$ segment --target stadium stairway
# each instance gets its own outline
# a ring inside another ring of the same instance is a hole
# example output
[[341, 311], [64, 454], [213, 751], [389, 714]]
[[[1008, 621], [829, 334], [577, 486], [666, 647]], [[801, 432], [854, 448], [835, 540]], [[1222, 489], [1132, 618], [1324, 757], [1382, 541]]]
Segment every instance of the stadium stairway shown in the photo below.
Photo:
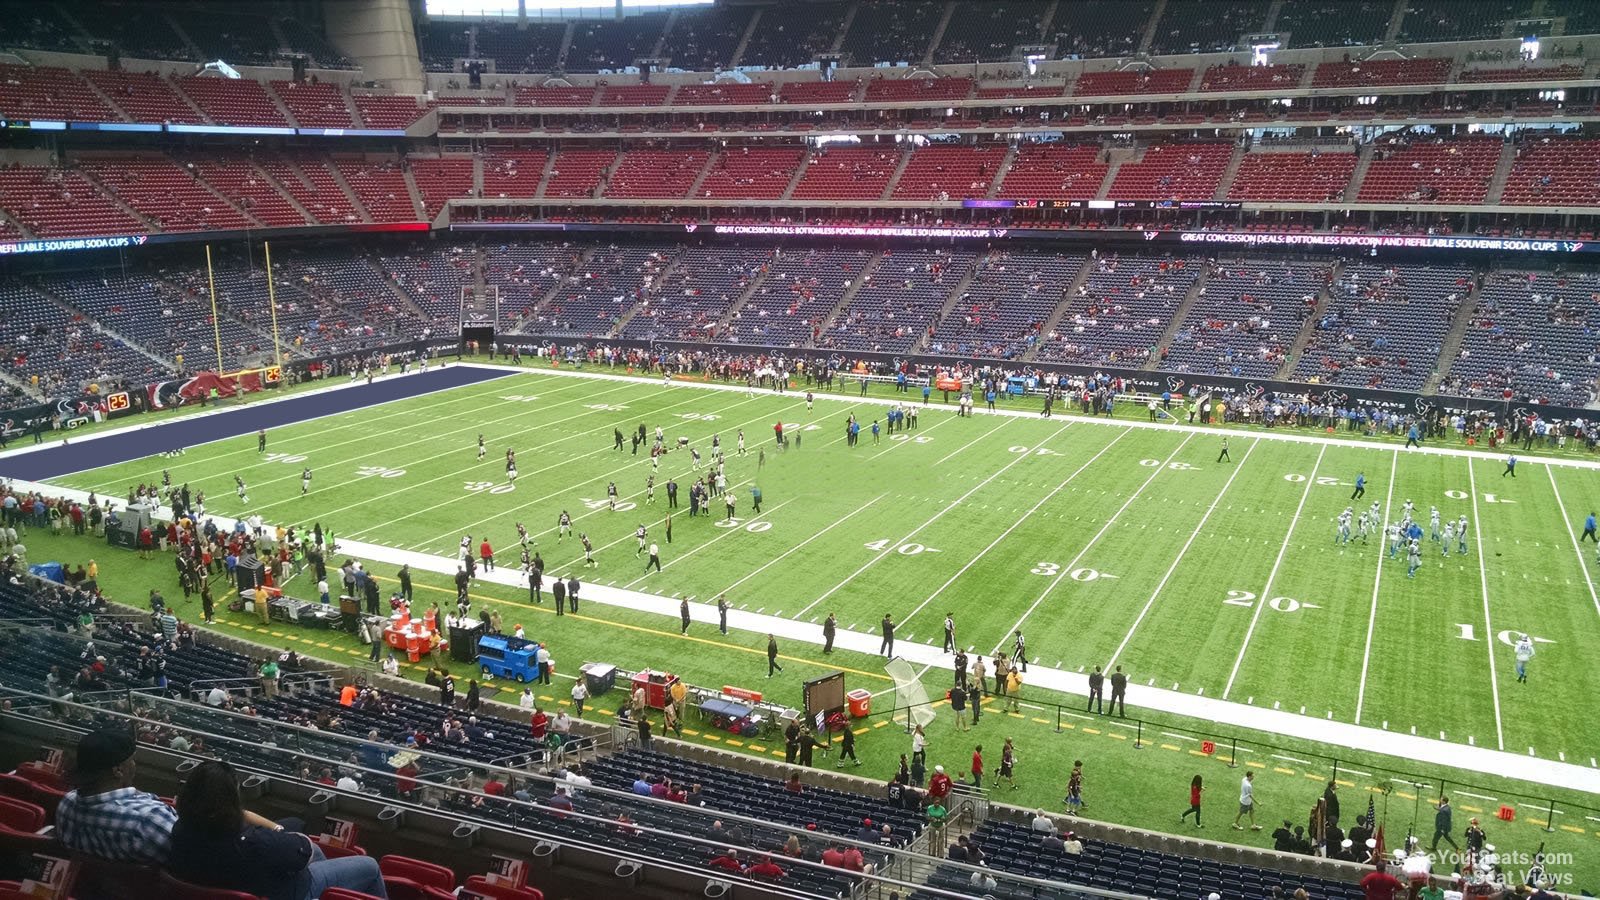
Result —
[[925, 352], [929, 347], [934, 331], [940, 323], [944, 322], [971, 286], [981, 267], [982, 257], [969, 266], [961, 278], [950, 290], [944, 302], [930, 322], [927, 331], [914, 345], [917, 350]]
[[1346, 202], [1355, 202], [1367, 174], [1374, 159], [1374, 143], [1368, 142], [1360, 145], [1357, 151], [1357, 162], [1349, 183], [1341, 198]]
[[731, 322], [737, 317], [740, 311], [752, 297], [758, 293], [766, 283], [771, 270], [772, 257], [769, 255], [767, 262], [762, 268], [749, 282], [715, 325], [716, 333], [720, 335], [726, 334]]
[[[885, 252], [879, 251], [874, 253], [871, 259], [863, 266], [861, 271], [841, 295], [839, 300], [825, 316], [818, 318], [817, 334], [826, 335], [835, 321], [850, 304], [856, 295], [867, 283], [885, 256]], [[905, 165], [903, 156], [901, 166]]]
[[1283, 363], [1275, 377], [1283, 379], [1291, 378], [1308, 344], [1317, 331], [1317, 324], [1330, 305], [1333, 284], [1337, 283], [1344, 269], [1344, 260], [1337, 260], [1334, 265], [1327, 283], [1318, 294], [1314, 307], [1306, 316], [1294, 341], [1284, 356]]
[[1482, 276], [1473, 277], [1471, 288], [1467, 291], [1454, 315], [1451, 328], [1442, 342], [1436, 368], [1422, 387], [1423, 392], [1432, 392], [1437, 390], [1440, 383], [1449, 373], [1454, 362], [1457, 358], [1466, 335], [1471, 325], [1474, 312], [1477, 306], [1482, 285]]
[[1485, 202], [1490, 205], [1499, 204], [1502, 200], [1507, 182], [1517, 159], [1517, 153], [1522, 144], [1507, 141], [1501, 148], [1501, 153], [1491, 180]]
[[1033, 361], [1044, 344], [1043, 336], [1050, 334], [1057, 329], [1071, 304], [1072, 299], [1076, 297], [1079, 290], [1085, 283], [1094, 269], [1094, 260], [1090, 258], [1085, 260], [1077, 273], [1065, 289], [1063, 295], [1050, 315], [1041, 326], [1039, 333], [1041, 339], [1025, 352], [1021, 359], [1025, 363]]
[[1188, 318], [1194, 304], [1204, 293], [1209, 279], [1210, 271], [1208, 267], [1202, 267], [1178, 308], [1174, 312], [1172, 317], [1155, 345], [1155, 350], [1142, 368], [1147, 371], [1156, 371], [1162, 362], [1161, 350], [1172, 346], [1173, 340]]

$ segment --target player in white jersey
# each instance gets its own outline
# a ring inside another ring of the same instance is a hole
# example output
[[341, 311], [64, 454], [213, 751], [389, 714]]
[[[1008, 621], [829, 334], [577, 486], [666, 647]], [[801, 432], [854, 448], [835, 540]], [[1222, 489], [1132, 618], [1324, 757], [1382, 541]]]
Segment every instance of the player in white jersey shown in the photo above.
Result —
[[742, 456], [746, 455], [746, 444], [744, 432], [741, 428], [738, 432], [737, 441], [737, 455]]
[[699, 470], [701, 465], [701, 457], [697, 448], [691, 448], [691, 452], [692, 470]]
[[1379, 503], [1375, 500], [1371, 505], [1369, 513], [1374, 523], [1381, 523], [1382, 519], [1382, 515]]
[[1430, 539], [1437, 542], [1441, 540], [1441, 514], [1435, 505], [1430, 508]]
[[1467, 539], [1468, 527], [1468, 518], [1463, 514], [1458, 517], [1456, 530], [1456, 534], [1458, 545], [1458, 553], [1465, 555], [1468, 551], [1468, 543]]
[[1348, 506], [1336, 519], [1336, 543], [1341, 544], [1348, 544], [1351, 534], [1351, 523], [1352, 511]]
[[303, 469], [302, 476], [302, 483], [301, 494], [304, 495], [308, 494], [312, 479], [312, 471], [309, 467]]
[[1442, 527], [1442, 555], [1447, 557], [1450, 553], [1450, 549], [1455, 537], [1454, 523], [1449, 521], [1445, 521]]
[[519, 521], [515, 524], [518, 535], [519, 543], [524, 549], [528, 546], [529, 540], [529, 534], [524, 524]]
[[480, 433], [478, 436], [478, 442], [477, 459], [481, 461], [486, 457], [486, 448], [484, 436]]
[[647, 528], [641, 523], [636, 530], [636, 535], [638, 546], [636, 553], [636, 558], [643, 553], [646, 545], [647, 535]]
[[236, 489], [236, 493], [242, 503], [248, 503], [247, 488], [245, 483], [240, 476], [235, 475]]
[[1406, 499], [1403, 504], [1402, 511], [1402, 518], [1406, 520], [1410, 520], [1415, 509], [1413, 501], [1409, 499]]
[[1367, 544], [1369, 535], [1373, 529], [1377, 528], [1379, 523], [1367, 512], [1363, 512], [1358, 518], [1357, 523], [1359, 536], [1363, 544]]
[[608, 507], [610, 511], [616, 511], [618, 499], [618, 491], [614, 481], [608, 483], [607, 489]]
[[472, 543], [470, 535], [463, 535], [459, 543], [458, 550], [458, 555], [462, 558], [466, 558], [472, 556]]
[[1408, 578], [1413, 577], [1421, 564], [1421, 552], [1420, 541], [1414, 539], [1409, 542], [1408, 551]]
[[646, 491], [646, 501], [647, 505], [653, 505], [655, 500], [654, 495], [655, 486], [654, 475], [652, 474], [647, 476]]
[[1386, 532], [1389, 549], [1389, 558], [1396, 558], [1400, 551], [1402, 543], [1401, 539], [1402, 527], [1399, 523], [1390, 523], [1387, 527]]

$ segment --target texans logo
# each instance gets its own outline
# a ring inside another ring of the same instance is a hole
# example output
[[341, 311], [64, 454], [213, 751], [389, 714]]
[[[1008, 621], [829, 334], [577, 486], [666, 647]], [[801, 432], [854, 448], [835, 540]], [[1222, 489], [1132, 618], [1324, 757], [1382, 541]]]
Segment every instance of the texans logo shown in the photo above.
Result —
[[687, 233], [694, 233], [698, 228], [698, 223], [689, 223], [684, 226]]
[[1564, 245], [1567, 252], [1574, 252], [1578, 251], [1585, 246], [1585, 242], [1564, 242]]
[[1244, 387], [1246, 395], [1250, 397], [1257, 397], [1265, 394], [1265, 389], [1258, 385], [1252, 382], [1247, 382]]
[[1174, 393], [1181, 392], [1186, 383], [1179, 378], [1169, 376], [1166, 381], [1168, 390]]
[[1144, 231], [1143, 234], [1145, 241], [1151, 241], [1155, 240], [1159, 237], [1160, 231]]
[[1526, 409], [1527, 408], [1519, 407], [1515, 410], [1515, 417], [1518, 419], [1525, 419], [1529, 418], [1530, 414]]
[[1323, 393], [1320, 398], [1322, 402], [1337, 406], [1343, 406], [1348, 400], [1348, 395], [1339, 391], [1330, 390]]
[[1008, 229], [996, 229], [994, 232], [994, 237], [999, 238], [1004, 237], [1008, 233]]
[[145, 244], [149, 237], [145, 235], [138, 235], [133, 237], [134, 246], [141, 246]]
[[1433, 410], [1434, 404], [1421, 397], [1416, 397], [1413, 402], [1413, 406], [1419, 414], [1425, 415]]

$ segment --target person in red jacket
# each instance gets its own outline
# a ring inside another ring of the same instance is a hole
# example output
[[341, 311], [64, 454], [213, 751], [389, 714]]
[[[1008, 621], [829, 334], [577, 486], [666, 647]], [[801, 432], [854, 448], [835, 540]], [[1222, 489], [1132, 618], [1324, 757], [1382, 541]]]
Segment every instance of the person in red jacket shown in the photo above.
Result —
[[770, 857], [763, 857], [761, 861], [747, 869], [745, 874], [775, 879], [784, 877], [785, 873], [783, 869], [775, 864]]
[[738, 859], [736, 850], [729, 848], [710, 862], [710, 866], [736, 873], [744, 873], [744, 868]]
[[485, 572], [494, 571], [494, 564], [493, 551], [489, 541], [486, 537], [480, 544], [480, 558]]
[[547, 735], [549, 719], [547, 715], [541, 708], [535, 707], [530, 722], [530, 733], [532, 738], [537, 741], [543, 741]]
[[1393, 900], [1396, 893], [1403, 890], [1403, 885], [1398, 879], [1387, 873], [1384, 861], [1380, 859], [1376, 864], [1375, 870], [1364, 877], [1360, 883], [1366, 900]]
[[977, 745], [974, 750], [971, 765], [971, 771], [974, 787], [981, 787], [982, 777], [984, 766], [982, 754], [982, 745]]
[[930, 779], [927, 795], [930, 800], [944, 801], [949, 795], [952, 789], [952, 781], [945, 773], [942, 765], [937, 765], [935, 769], [935, 773]]

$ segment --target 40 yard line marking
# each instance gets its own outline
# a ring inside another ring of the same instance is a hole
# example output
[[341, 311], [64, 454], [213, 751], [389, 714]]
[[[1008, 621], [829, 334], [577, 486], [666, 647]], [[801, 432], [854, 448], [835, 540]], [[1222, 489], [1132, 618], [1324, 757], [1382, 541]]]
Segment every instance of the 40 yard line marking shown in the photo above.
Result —
[[[892, 542], [883, 550], [844, 579], [800, 610], [794, 617], [798, 619], [847, 585], [866, 570], [945, 515], [981, 489], [1019, 463], [1031, 457], [1033, 453], [1024, 453], [1000, 468], [929, 518], [899, 540]], [[992, 429], [948, 455], [946, 459], [985, 439], [1005, 426], [1006, 421]], [[1056, 432], [1037, 442], [1036, 446], [1041, 446], [1058, 436], [1069, 427], [1069, 423], [1061, 426]]]
[[1181, 442], [1127, 499], [1123, 504], [1103, 525], [1075, 557], [1050, 578], [1049, 583], [1015, 624], [1005, 632], [991, 653], [998, 653], [1012, 634], [1020, 630], [1023, 624], [1071, 571], [1075, 570], [1082, 559], [1109, 530], [1158, 475], [1168, 470], [1168, 466], [1193, 436], [1192, 432]]
[[1597, 612], [1600, 613], [1600, 595], [1598, 595], [1591, 575], [1583, 557], [1583, 552], [1578, 537], [1572, 530], [1568, 513], [1561, 496], [1553, 472], [1553, 467], [1545, 466], [1554, 494], [1562, 520], [1564, 529], [1568, 533], [1588, 590]]
[[1271, 596], [1271, 587], [1281, 566], [1282, 561], [1292, 541], [1292, 536], [1295, 525], [1299, 520], [1305, 504], [1309, 497], [1312, 486], [1316, 484], [1316, 477], [1327, 448], [1325, 444], [1320, 450], [1310, 475], [1306, 480], [1306, 486], [1287, 531], [1286, 536], [1256, 603], [1247, 631], [1222, 694], [1222, 699], [1227, 699], [1235, 682], [1255, 629], [1259, 621], [1262, 609], [1268, 605], [1268, 600]]
[[1225, 497], [1234, 480], [1261, 442], [1260, 437], [1252, 441], [1242, 458], [1201, 518], [1199, 522], [1174, 559], [1158, 583], [1121, 642], [1106, 663], [1106, 668], [1110, 669], [1131, 641], [1137, 629], [1147, 615], [1156, 600], [1194, 542], [1201, 533], [1206, 523]]
[[1396, 478], [1399, 449], [1394, 449], [1392, 458], [1391, 472], [1386, 494], [1383, 522], [1380, 526], [1379, 535], [1380, 540], [1376, 570], [1361, 670], [1356, 711], [1354, 719], [1355, 724], [1360, 724], [1368, 675], [1371, 650], [1379, 601], [1379, 589], [1385, 553], [1383, 545], [1391, 509], [1394, 486]]
[[1478, 524], [1478, 528], [1474, 535], [1475, 546], [1479, 569], [1485, 627], [1485, 642], [1489, 663], [1489, 672], [1496, 728], [1497, 749], [1504, 750], [1503, 726], [1494, 653], [1495, 635], [1490, 618], [1490, 606], [1483, 538], [1483, 520], [1479, 514], [1478, 501], [1472, 458], [1468, 458], [1469, 489], [1472, 497], [1473, 517]]
[[[899, 621], [901, 627], [934, 600], [1009, 535], [1092, 464], [1132, 431], [1128, 429], [1120, 433], [1109, 443], [1043, 497], [937, 589], [908, 614]], [[1184, 439], [1186, 444], [1191, 435]]]

